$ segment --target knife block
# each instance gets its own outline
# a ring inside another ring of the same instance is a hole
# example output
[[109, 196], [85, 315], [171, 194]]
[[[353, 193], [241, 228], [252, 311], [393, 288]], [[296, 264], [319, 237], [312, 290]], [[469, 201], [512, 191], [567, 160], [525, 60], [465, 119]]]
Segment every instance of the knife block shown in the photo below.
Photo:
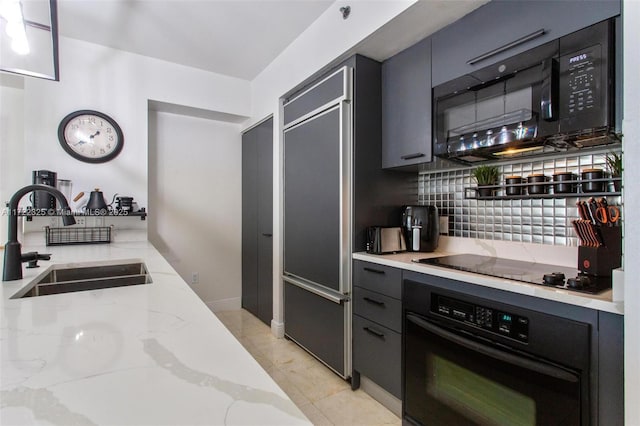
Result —
[[601, 226], [594, 229], [602, 235], [603, 246], [597, 247], [580, 246], [578, 253], [578, 269], [583, 273], [598, 276], [605, 276], [607, 277], [612, 275], [612, 270], [621, 267], [621, 262], [622, 248], [621, 244], [622, 236], [622, 228], [618, 226], [611, 227], [605, 226]]

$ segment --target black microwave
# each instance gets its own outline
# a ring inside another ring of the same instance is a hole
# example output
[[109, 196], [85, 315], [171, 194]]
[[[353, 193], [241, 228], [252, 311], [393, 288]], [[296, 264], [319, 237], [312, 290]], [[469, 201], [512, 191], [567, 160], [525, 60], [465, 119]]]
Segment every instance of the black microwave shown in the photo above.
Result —
[[538, 150], [546, 144], [561, 148], [593, 146], [617, 141], [614, 112], [615, 19], [610, 19], [580, 30], [459, 78], [442, 84], [433, 88], [434, 154], [439, 157], [467, 162], [503, 158], [512, 154]]

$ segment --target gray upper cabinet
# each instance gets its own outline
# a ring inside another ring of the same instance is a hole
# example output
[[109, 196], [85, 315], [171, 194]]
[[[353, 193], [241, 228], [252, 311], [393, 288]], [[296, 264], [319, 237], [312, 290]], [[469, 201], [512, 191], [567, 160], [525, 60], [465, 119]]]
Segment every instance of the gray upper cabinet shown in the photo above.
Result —
[[393, 168], [413, 165], [432, 161], [431, 100], [431, 39], [427, 38], [394, 56], [383, 63], [382, 69], [382, 168]]
[[519, 53], [606, 19], [620, 14], [621, 6], [620, 0], [591, 1], [585, 0], [547, 1], [510, 1], [494, 0], [433, 35], [432, 46], [432, 83], [434, 87], [445, 82], [501, 61]]

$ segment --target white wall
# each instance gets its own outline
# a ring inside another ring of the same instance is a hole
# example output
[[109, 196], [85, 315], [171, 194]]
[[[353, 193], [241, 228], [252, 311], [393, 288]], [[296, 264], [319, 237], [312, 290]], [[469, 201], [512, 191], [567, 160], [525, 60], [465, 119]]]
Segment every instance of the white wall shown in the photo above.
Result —
[[[200, 283], [193, 288], [210, 306], [229, 305], [240, 306], [240, 268], [241, 150], [239, 125], [159, 113], [161, 129], [152, 127], [160, 136], [160, 142], [168, 151], [163, 151], [162, 164], [149, 164], [148, 135], [149, 103], [201, 114], [204, 110], [211, 116], [238, 122], [250, 115], [250, 82], [68, 38], [60, 37], [60, 83], [25, 77], [23, 90], [1, 87], [2, 109], [2, 128], [0, 141], [2, 197], [7, 198], [18, 188], [31, 182], [31, 170], [46, 169], [58, 172], [59, 178], [72, 179], [75, 193], [100, 186], [109, 202], [114, 193], [133, 196], [141, 207], [149, 207], [149, 223], [153, 224], [155, 242], [186, 281], [190, 283], [192, 270], [200, 272]], [[106, 113], [118, 121], [125, 135], [124, 149], [116, 159], [104, 164], [92, 165], [75, 160], [64, 152], [57, 140], [57, 125], [68, 113], [81, 109], [93, 109]], [[161, 185], [147, 181], [150, 170], [158, 175]], [[155, 204], [148, 196], [148, 184], [160, 198]], [[212, 202], [202, 205], [203, 198]], [[7, 226], [0, 224], [3, 233]]]
[[148, 230], [149, 239], [187, 283], [191, 283], [193, 272], [199, 272], [199, 284], [193, 284], [192, 289], [214, 310], [239, 309], [241, 305], [241, 145], [240, 125], [161, 112], [149, 111], [149, 199], [151, 212]]
[[[247, 81], [237, 79], [68, 38], [60, 37], [60, 83], [32, 78], [25, 79], [24, 96], [24, 134], [25, 152], [21, 183], [26, 184], [31, 182], [31, 170], [46, 169], [58, 172], [58, 178], [72, 179], [75, 193], [100, 187], [109, 201], [115, 193], [133, 196], [141, 207], [148, 205], [147, 188], [147, 121], [148, 99], [248, 117], [250, 105], [250, 87]], [[63, 151], [57, 140], [58, 123], [69, 113], [81, 109], [93, 109], [103, 112], [115, 119], [121, 125], [125, 138], [124, 149], [116, 159], [104, 164], [92, 165], [75, 160]]]
[[[360, 0], [355, 2], [337, 1], [329, 8], [251, 82], [252, 110], [251, 118], [246, 127], [277, 111], [277, 102], [280, 97], [300, 83], [331, 63], [413, 4], [418, 0], [380, 0], [374, 1]], [[351, 5], [351, 14], [347, 20], [342, 19], [339, 8], [347, 5]]]
[[624, 245], [625, 259], [624, 263], [625, 277], [625, 425], [640, 425], [640, 369], [637, 364], [640, 358], [640, 288], [637, 281], [640, 274], [640, 264], [636, 255], [640, 252], [640, 169], [637, 164], [640, 154], [640, 104], [637, 99], [640, 92], [640, 82], [638, 78], [640, 67], [640, 56], [637, 51], [640, 29], [637, 24], [640, 20], [640, 2], [633, 0], [625, 0], [623, 4], [624, 48], [624, 113], [623, 128], [624, 140], [623, 144], [624, 178], [624, 219], [625, 231]]
[[12, 196], [14, 188], [20, 187], [21, 183], [19, 176], [23, 168], [24, 149], [23, 118], [23, 89], [16, 87], [6, 86], [0, 86], [0, 209], [0, 242], [2, 246], [7, 240], [7, 217], [4, 209], [5, 203]]

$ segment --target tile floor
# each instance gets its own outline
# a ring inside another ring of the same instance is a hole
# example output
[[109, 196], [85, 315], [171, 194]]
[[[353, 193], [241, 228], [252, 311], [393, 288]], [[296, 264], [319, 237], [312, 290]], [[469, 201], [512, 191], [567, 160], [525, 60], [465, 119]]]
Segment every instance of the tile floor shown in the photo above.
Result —
[[215, 314], [271, 376], [315, 425], [401, 425], [401, 420], [387, 409], [361, 390], [352, 391], [349, 383], [343, 380], [325, 366], [289, 340], [275, 338], [271, 333], [270, 328], [245, 310], [215, 312]]

